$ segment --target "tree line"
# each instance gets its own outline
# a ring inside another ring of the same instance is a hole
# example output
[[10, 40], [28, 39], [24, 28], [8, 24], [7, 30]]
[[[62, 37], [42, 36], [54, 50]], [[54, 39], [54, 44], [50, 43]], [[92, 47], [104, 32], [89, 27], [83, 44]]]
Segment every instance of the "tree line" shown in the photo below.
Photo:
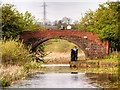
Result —
[[114, 2], [107, 2], [99, 5], [99, 7], [96, 11], [92, 11], [90, 10], [86, 13], [84, 17], [82, 17], [81, 22], [75, 25], [77, 29], [83, 29], [81, 30], [97, 33], [99, 35], [99, 39], [102, 40], [109, 40], [110, 44], [110, 47], [114, 50], [120, 51], [120, 2], [118, 1]]
[[3, 4], [5, 5], [1, 5], [2, 13], [1, 11], [2, 15], [1, 21], [2, 23], [2, 35], [4, 39], [4, 37], [7, 38], [11, 38], [9, 37], [15, 38], [19, 35], [24, 31], [29, 30], [36, 30], [43, 29], [43, 26], [40, 24], [35, 23], [36, 21], [35, 17], [33, 16], [32, 15], [32, 14], [27, 11], [23, 14], [24, 13], [21, 13], [17, 10], [16, 9], [14, 5], [8, 4]]

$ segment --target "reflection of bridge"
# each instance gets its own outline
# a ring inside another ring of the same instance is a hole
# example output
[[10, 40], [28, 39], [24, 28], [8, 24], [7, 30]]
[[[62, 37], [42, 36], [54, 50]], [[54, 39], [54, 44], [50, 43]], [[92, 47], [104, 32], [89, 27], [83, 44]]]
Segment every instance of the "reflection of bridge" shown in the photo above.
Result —
[[98, 57], [98, 58], [102, 57], [107, 54], [108, 54], [109, 44], [109, 42], [108, 41], [104, 41], [98, 40], [98, 35], [94, 33], [89, 32], [85, 32], [78, 30], [42, 30], [42, 31], [40, 30], [38, 31], [24, 31], [21, 36], [21, 39], [23, 39], [23, 42], [28, 45], [31, 44], [32, 46], [32, 50], [34, 50], [37, 46], [46, 41], [50, 39], [57, 38], [64, 39], [69, 41], [79, 46], [84, 52], [86, 56], [86, 57], [90, 58], [94, 58]]

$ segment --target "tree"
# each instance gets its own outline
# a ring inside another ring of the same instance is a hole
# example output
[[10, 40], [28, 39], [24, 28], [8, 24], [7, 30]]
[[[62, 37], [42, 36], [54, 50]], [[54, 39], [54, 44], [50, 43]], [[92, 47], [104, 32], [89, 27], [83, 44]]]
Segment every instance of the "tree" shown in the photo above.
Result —
[[0, 41], [2, 38], [2, 6], [0, 2]]
[[0, 24], [2, 21], [2, 6], [0, 2]]
[[14, 5], [6, 4], [7, 5], [3, 5], [2, 8], [2, 30], [3, 34], [2, 32], [3, 37], [4, 37], [8, 38], [12, 36], [13, 37], [15, 37], [20, 34], [21, 31], [22, 33], [23, 28], [20, 21], [21, 18], [19, 13], [18, 12], [14, 7], [13, 9]]
[[6, 4], [2, 6], [2, 33], [3, 37], [9, 38], [11, 37], [15, 38], [16, 37], [22, 32], [26, 30], [36, 30], [36, 29], [38, 30], [42, 28], [43, 27], [39, 24], [36, 24], [35, 21], [35, 17], [32, 16], [31, 13], [30, 14], [27, 10], [23, 16], [23, 14], [18, 12], [14, 6], [15, 5], [8, 4]]
[[64, 17], [62, 19], [62, 23], [70, 24], [71, 20], [70, 18]]
[[81, 29], [82, 28], [83, 30], [97, 33], [99, 35], [99, 39], [104, 40], [109, 40], [110, 42], [111, 47], [120, 51], [120, 31], [119, 27], [120, 29], [119, 25], [120, 27], [120, 22], [118, 18], [120, 17], [120, 2], [118, 1], [114, 2], [107, 2], [103, 4], [100, 4], [98, 9], [95, 12], [91, 11], [87, 12], [85, 16], [86, 17], [83, 17], [81, 22], [78, 25], [77, 23], [77, 28]]
[[70, 18], [64, 17], [63, 16], [62, 20], [56, 20], [54, 21], [54, 25], [58, 27], [58, 28], [62, 28], [60, 27], [62, 26], [66, 28], [68, 24], [69, 25], [72, 20]]
[[[14, 5], [6, 4], [2, 6], [2, 31], [3, 39], [5, 36], [5, 42], [7, 42], [11, 37], [16, 40], [15, 38], [20, 35], [23, 31], [30, 30], [36, 30], [43, 29], [43, 28], [40, 24], [34, 23], [36, 22], [35, 17], [32, 16], [31, 13], [30, 14], [27, 10], [25, 13], [26, 14], [19, 13], [16, 9], [15, 7], [14, 9]], [[40, 46], [39, 47], [42, 53], [43, 51], [44, 53], [44, 45]], [[16, 41], [15, 41], [16, 43], [18, 42]], [[4, 43], [4, 40], [3, 41]]]

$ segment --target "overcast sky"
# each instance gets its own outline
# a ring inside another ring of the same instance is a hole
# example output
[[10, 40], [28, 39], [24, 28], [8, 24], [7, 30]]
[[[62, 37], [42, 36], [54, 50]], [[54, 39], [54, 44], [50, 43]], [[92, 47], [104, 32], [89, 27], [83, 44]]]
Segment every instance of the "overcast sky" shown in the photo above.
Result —
[[[43, 19], [43, 6], [42, 8], [43, 2], [46, 2], [47, 7], [46, 8], [46, 16], [47, 20], [53, 21], [62, 19], [63, 17], [67, 17], [72, 19], [73, 21], [77, 20], [81, 20], [80, 19], [85, 13], [86, 12], [90, 9], [93, 11], [94, 11], [98, 8], [99, 4], [106, 3], [104, 2], [109, 1], [107, 0], [2, 0], [2, 4], [8, 3], [13, 4], [16, 6], [17, 10], [21, 12], [22, 13], [26, 12], [24, 11], [28, 11], [33, 14], [32, 15], [36, 17], [37, 20], [38, 18], [38, 21], [42, 21]], [[116, 0], [109, 0], [110, 1], [118, 1]]]

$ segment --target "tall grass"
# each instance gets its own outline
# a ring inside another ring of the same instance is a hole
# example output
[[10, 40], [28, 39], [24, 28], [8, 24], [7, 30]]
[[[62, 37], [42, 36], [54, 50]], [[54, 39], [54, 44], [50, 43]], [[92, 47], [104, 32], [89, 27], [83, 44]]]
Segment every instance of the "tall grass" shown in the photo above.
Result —
[[111, 53], [105, 57], [105, 60], [112, 61], [120, 61], [120, 52], [115, 51]]
[[10, 65], [6, 67], [4, 65], [0, 64], [0, 74], [1, 76], [0, 77], [1, 83], [3, 87], [8, 86], [10, 86], [13, 82], [17, 80], [26, 78], [28, 74], [27, 71], [25, 71], [24, 67], [15, 65]]
[[[30, 50], [26, 49], [22, 42], [21, 42], [17, 39], [10, 39], [8, 40], [3, 40], [2, 43], [2, 58], [0, 66], [0, 79], [3, 87], [11, 85], [12, 83], [13, 82], [20, 79], [24, 79], [29, 74], [28, 69], [27, 67], [27, 70], [25, 66], [29, 65], [32, 61], [33, 63], [34, 56], [31, 52], [30, 54]], [[35, 64], [31, 65], [34, 66], [34, 65]]]
[[7, 40], [3, 40], [2, 43], [2, 62], [1, 63], [5, 65], [11, 64], [12, 65], [22, 65], [29, 62], [33, 60], [33, 57], [32, 56], [34, 55], [30, 54], [30, 51], [26, 49], [22, 42], [20, 42], [16, 39], [17, 40], [9, 39], [9, 40], [5, 41]]

